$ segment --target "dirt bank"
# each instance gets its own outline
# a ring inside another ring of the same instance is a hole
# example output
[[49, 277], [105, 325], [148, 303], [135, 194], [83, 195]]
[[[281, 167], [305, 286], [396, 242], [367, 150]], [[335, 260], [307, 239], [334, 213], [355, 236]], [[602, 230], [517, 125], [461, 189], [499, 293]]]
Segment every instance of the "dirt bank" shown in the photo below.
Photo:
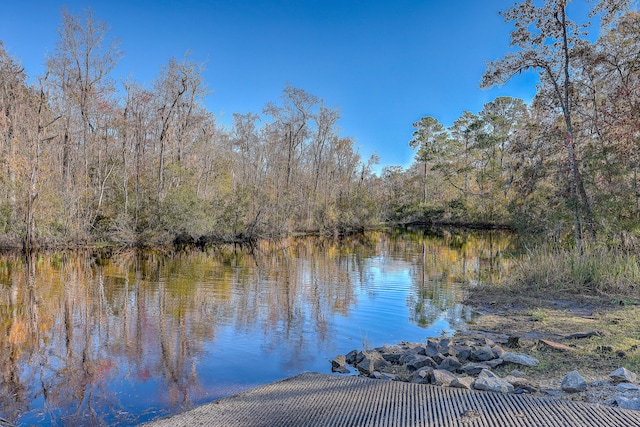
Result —
[[[571, 294], [535, 295], [514, 294], [503, 289], [474, 289], [465, 303], [473, 307], [479, 314], [469, 326], [469, 331], [457, 335], [482, 333], [501, 340], [516, 339], [521, 351], [539, 359], [539, 366], [523, 369], [534, 386], [539, 389], [541, 394], [554, 395], [561, 398], [611, 404], [620, 393], [607, 381], [610, 372], [622, 366], [633, 372], [640, 373], [640, 302], [633, 299], [598, 296], [588, 296]], [[591, 384], [586, 392], [572, 394], [558, 393], [562, 377], [575, 369]]]

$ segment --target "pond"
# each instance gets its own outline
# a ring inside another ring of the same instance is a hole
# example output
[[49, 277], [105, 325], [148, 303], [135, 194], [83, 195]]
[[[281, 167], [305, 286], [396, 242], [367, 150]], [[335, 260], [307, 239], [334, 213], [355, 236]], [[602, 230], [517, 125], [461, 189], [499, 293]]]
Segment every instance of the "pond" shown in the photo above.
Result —
[[507, 233], [406, 230], [368, 233], [341, 239], [303, 237], [261, 242], [252, 250], [231, 245], [208, 250], [166, 253], [130, 251], [106, 254], [83, 252], [43, 253], [26, 258], [18, 255], [0, 255], [0, 417], [20, 425], [133, 425], [305, 371], [331, 372], [330, 359], [351, 350], [406, 341], [419, 341], [464, 329], [474, 318], [470, 309], [462, 305], [467, 287], [482, 282], [499, 282], [507, 273], [516, 238]]

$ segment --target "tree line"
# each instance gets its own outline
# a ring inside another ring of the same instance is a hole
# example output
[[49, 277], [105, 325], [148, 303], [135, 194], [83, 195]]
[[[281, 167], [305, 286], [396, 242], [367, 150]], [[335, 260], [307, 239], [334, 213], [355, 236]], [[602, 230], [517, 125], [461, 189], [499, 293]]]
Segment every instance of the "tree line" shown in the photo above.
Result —
[[209, 91], [203, 77], [204, 65], [189, 58], [169, 59], [148, 87], [130, 79], [116, 81], [111, 74], [123, 54], [109, 36], [107, 24], [95, 19], [90, 11], [77, 16], [63, 11], [55, 52], [46, 59], [46, 72], [33, 80], [0, 43], [0, 235], [2, 243], [30, 247], [53, 244], [82, 244], [104, 241], [134, 245], [185, 242], [227, 241], [286, 235], [295, 232], [338, 233], [385, 223], [429, 222], [457, 224], [504, 225], [581, 245], [582, 239], [600, 236], [625, 244], [634, 242], [640, 215], [638, 166], [640, 159], [640, 15], [627, 0], [601, 0], [593, 3], [590, 17], [600, 19], [598, 38], [588, 35], [595, 25], [573, 21], [567, 1], [522, 1], [501, 13], [515, 27], [511, 35], [512, 50], [499, 60], [489, 63], [481, 84], [485, 87], [499, 85], [528, 69], [539, 73], [537, 92], [531, 103], [503, 96], [485, 104], [478, 113], [466, 111], [448, 127], [432, 116], [417, 120], [409, 145], [415, 149], [415, 160], [409, 167], [390, 166], [375, 174], [376, 156], [363, 161], [352, 138], [342, 136], [338, 129], [339, 111], [303, 89], [287, 84], [277, 102], [268, 102], [260, 113], [235, 113], [231, 124], [222, 126], [204, 104]]
[[232, 126], [222, 127], [204, 105], [208, 90], [203, 78], [203, 64], [186, 58], [168, 60], [149, 88], [130, 79], [117, 81], [110, 75], [123, 54], [109, 36], [107, 24], [95, 19], [90, 10], [78, 16], [63, 11], [56, 49], [46, 60], [46, 72], [31, 84], [23, 67], [0, 46], [0, 128], [2, 157], [0, 161], [0, 234], [6, 244], [22, 242], [25, 247], [55, 244], [84, 244], [99, 241], [121, 242], [127, 244], [158, 244], [178, 238], [188, 241], [199, 238], [229, 240], [258, 236], [275, 236], [297, 231], [330, 232], [362, 227], [373, 221], [372, 167], [375, 159], [363, 163], [353, 139], [339, 135], [339, 112], [302, 89], [286, 85], [278, 102], [268, 102], [261, 113], [234, 114]]
[[396, 189], [389, 216], [406, 221], [434, 218], [439, 221], [499, 223], [573, 243], [579, 250], [583, 240], [599, 236], [617, 244], [634, 244], [640, 217], [640, 196], [638, 174], [640, 149], [640, 15], [627, 0], [602, 0], [593, 4], [589, 18], [600, 20], [598, 38], [588, 36], [592, 23], [571, 21], [567, 2], [549, 0], [538, 2], [526, 0], [502, 12], [505, 20], [514, 24], [511, 40], [513, 50], [497, 61], [489, 62], [481, 86], [488, 87], [502, 84], [524, 71], [532, 70], [540, 75], [536, 95], [528, 106], [520, 99], [500, 97], [484, 105], [479, 113], [465, 112], [447, 129], [435, 117], [425, 117], [413, 124], [415, 129], [410, 145], [416, 149], [415, 163], [407, 170], [397, 167], [385, 168], [383, 178]]

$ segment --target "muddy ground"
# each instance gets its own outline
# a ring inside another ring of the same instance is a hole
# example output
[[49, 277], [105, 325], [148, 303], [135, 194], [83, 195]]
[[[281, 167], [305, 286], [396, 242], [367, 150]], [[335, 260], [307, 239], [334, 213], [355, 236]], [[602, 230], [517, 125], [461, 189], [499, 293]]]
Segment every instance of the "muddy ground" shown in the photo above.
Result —
[[[622, 298], [607, 296], [590, 296], [570, 294], [523, 295], [502, 290], [474, 289], [465, 304], [472, 306], [479, 314], [469, 326], [469, 330], [458, 335], [482, 333], [502, 341], [511, 340], [519, 345], [519, 351], [538, 358], [541, 363], [536, 367], [523, 369], [532, 384], [540, 390], [539, 394], [556, 396], [560, 398], [610, 404], [615, 405], [615, 400], [619, 393], [608, 381], [608, 374], [619, 367], [624, 367], [640, 375], [640, 301], [628, 297]], [[573, 394], [559, 392], [562, 376], [576, 369], [591, 384], [586, 392]], [[505, 376], [508, 372], [501, 373], [498, 368], [495, 372]]]

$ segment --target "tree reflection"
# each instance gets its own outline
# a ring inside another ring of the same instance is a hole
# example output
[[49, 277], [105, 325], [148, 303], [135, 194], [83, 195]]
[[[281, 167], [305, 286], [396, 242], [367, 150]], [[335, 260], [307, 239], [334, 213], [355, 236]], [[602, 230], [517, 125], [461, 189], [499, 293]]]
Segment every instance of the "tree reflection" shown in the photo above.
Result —
[[503, 253], [511, 251], [517, 242], [512, 234], [503, 232], [453, 232], [442, 231], [437, 234], [432, 234], [427, 231], [418, 230], [404, 233], [392, 243], [393, 251], [408, 258], [413, 266], [412, 275], [414, 291], [408, 298], [411, 321], [423, 327], [430, 327], [439, 319], [446, 320], [453, 329], [461, 329], [471, 318], [472, 314], [469, 308], [464, 306], [459, 302], [464, 300], [466, 288], [459, 284], [474, 285], [480, 283], [500, 283], [509, 268], [509, 259], [503, 259]]
[[283, 373], [305, 370], [305, 361], [336, 336], [336, 316], [347, 318], [357, 305], [359, 292], [372, 280], [371, 259], [401, 260], [400, 268], [409, 270], [411, 282], [407, 300], [411, 322], [425, 328], [440, 319], [460, 327], [470, 314], [459, 302], [463, 296], [460, 284], [489, 279], [496, 282], [504, 272], [504, 262], [496, 262], [509, 244], [507, 236], [495, 235], [489, 239], [468, 235], [431, 236], [422, 232], [389, 233], [373, 232], [341, 239], [311, 237], [264, 241], [251, 250], [234, 246], [224, 246], [204, 252], [178, 252], [174, 253], [125, 251], [111, 256], [86, 252], [35, 254], [26, 257], [7, 255], [0, 258], [0, 415], [16, 423], [82, 425], [135, 424], [149, 407], [159, 414], [184, 408], [205, 399], [212, 379], [203, 384], [200, 364], [218, 345], [219, 335], [232, 333], [256, 336], [259, 354], [279, 353]]

